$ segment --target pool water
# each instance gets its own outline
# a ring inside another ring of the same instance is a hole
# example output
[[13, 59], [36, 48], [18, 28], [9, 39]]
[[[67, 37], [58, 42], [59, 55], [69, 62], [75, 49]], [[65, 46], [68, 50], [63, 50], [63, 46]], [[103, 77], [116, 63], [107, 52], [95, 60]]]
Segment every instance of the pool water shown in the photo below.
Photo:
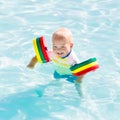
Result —
[[[120, 47], [120, 0], [72, 0], [67, 1], [59, 0], [53, 1], [55, 0], [40, 0], [22, 0], [20, 1], [16, 0], [12, 1], [6, 0], [7, 1], [1, 0], [0, 3], [0, 73], [0, 120], [74, 120], [118, 120], [120, 117]], [[58, 81], [53, 79], [52, 75], [54, 71], [53, 67], [51, 63], [43, 64], [37, 64], [35, 69], [31, 70], [26, 67], [30, 60], [34, 54], [32, 42], [32, 39], [36, 37], [43, 36], [45, 37], [49, 49], [51, 49], [51, 37], [53, 32], [60, 27], [66, 27], [70, 29], [73, 34], [74, 46], [74, 50], [81, 61], [87, 60], [92, 57], [96, 57], [99, 63], [100, 68], [94, 72], [88, 73], [84, 78], [82, 83], [82, 87], [83, 97], [80, 97], [75, 88], [74, 84], [62, 79]]]

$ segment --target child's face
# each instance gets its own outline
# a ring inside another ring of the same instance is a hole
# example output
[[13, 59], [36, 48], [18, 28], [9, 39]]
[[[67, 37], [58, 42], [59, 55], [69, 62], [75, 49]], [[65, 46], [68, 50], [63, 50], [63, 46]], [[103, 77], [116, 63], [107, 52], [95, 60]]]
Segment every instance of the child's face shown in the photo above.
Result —
[[71, 51], [73, 44], [68, 41], [65, 39], [60, 40], [54, 39], [53, 42], [53, 52], [58, 55], [58, 56], [62, 58], [63, 57], [64, 57]]

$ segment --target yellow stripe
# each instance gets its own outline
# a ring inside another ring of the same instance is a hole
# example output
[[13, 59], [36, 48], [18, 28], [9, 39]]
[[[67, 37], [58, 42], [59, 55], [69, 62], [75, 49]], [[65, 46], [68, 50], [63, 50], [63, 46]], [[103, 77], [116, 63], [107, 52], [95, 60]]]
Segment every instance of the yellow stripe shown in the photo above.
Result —
[[34, 38], [33, 41], [34, 50], [36, 54], [36, 56], [38, 60], [38, 62], [41, 62], [42, 64], [42, 61], [38, 51], [36, 40], [36, 38]]
[[98, 64], [98, 62], [93, 62], [89, 64], [79, 68], [74, 70], [74, 71], [71, 72], [73, 73], [77, 73], [81, 71], [91, 67]]

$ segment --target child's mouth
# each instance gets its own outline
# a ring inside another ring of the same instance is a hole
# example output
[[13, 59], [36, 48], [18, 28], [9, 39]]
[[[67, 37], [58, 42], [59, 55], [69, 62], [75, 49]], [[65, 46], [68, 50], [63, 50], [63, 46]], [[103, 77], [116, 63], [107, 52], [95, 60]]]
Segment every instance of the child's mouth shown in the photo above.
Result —
[[62, 53], [56, 53], [60, 56], [63, 55], [63, 51]]

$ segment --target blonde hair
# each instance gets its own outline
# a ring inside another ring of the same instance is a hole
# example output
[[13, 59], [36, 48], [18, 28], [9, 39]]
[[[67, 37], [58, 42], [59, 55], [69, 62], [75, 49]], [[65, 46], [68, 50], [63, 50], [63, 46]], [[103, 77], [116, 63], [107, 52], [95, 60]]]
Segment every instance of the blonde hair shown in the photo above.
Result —
[[59, 39], [57, 40], [64, 39], [68, 40], [68, 42], [73, 43], [72, 38], [72, 34], [70, 30], [66, 28], [60, 28], [58, 29], [54, 32], [52, 36], [52, 40]]

